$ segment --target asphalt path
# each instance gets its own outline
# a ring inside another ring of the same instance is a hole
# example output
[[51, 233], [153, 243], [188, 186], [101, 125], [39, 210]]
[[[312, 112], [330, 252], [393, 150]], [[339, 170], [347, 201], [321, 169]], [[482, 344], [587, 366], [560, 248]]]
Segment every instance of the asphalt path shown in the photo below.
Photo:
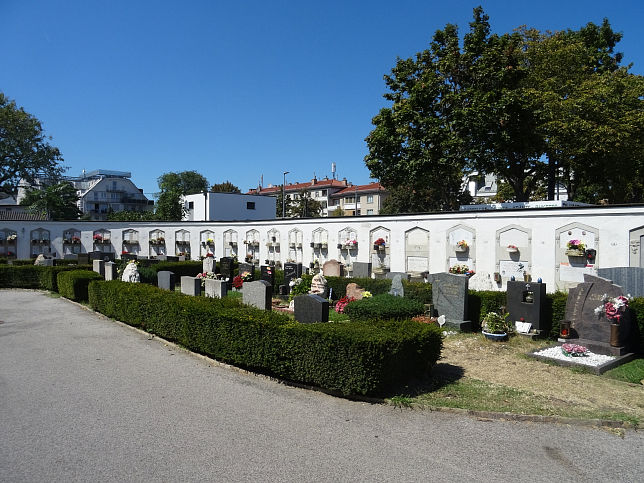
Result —
[[481, 420], [456, 414], [404, 409], [337, 398], [319, 392], [287, 386], [276, 381], [213, 363], [59, 298], [38, 291], [0, 290], [0, 481], [316, 481], [641, 481], [644, 470], [644, 437], [641, 432], [629, 431], [622, 437], [600, 429], [551, 424]]

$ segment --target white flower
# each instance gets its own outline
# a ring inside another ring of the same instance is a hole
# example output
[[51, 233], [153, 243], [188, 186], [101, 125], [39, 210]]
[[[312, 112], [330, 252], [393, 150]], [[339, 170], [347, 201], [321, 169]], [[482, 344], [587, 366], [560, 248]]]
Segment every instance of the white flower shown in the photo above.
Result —
[[595, 315], [599, 315], [604, 312], [604, 307], [603, 305], [594, 309], [594, 311]]

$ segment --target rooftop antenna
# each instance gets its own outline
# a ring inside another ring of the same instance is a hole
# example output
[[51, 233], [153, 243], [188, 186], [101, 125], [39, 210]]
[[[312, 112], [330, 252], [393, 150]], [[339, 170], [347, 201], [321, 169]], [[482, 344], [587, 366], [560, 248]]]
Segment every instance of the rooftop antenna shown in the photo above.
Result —
[[332, 179], [335, 180], [336, 170], [336, 163], [334, 162], [332, 162], [331, 165]]

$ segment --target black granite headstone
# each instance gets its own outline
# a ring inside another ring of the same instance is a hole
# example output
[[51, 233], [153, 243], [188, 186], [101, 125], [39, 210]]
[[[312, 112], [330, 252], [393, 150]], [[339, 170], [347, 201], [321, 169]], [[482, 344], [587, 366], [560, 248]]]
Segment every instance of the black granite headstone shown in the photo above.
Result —
[[272, 287], [274, 285], [275, 277], [275, 271], [274, 267], [270, 266], [266, 266], [264, 265], [260, 267], [260, 279], [269, 282]]
[[507, 299], [506, 308], [509, 314], [509, 320], [512, 322], [521, 321], [522, 317], [524, 322], [532, 324], [532, 328], [538, 331], [546, 330], [545, 310], [546, 296], [546, 283], [507, 281]]
[[317, 295], [299, 295], [294, 298], [294, 316], [296, 320], [301, 323], [305, 323], [328, 322], [329, 312], [329, 301]]
[[222, 278], [227, 279], [231, 279], [233, 276], [233, 259], [230, 257], [222, 257], [219, 262], [219, 267]]
[[239, 263], [238, 272], [239, 276], [240, 275], [246, 272], [250, 273], [250, 277], [251, 277], [249, 281], [253, 281], [254, 279], [254, 272], [255, 268], [254, 264], [244, 263]]
[[286, 288], [286, 296], [290, 291], [290, 284], [289, 286], [290, 281], [295, 279], [299, 277], [298, 272], [298, 264], [301, 270], [301, 264], [291, 263], [284, 263], [284, 284]]
[[471, 321], [467, 320], [468, 308], [468, 277], [465, 275], [458, 275], [447, 273], [428, 274], [428, 280], [432, 285], [432, 299], [437, 315], [445, 315], [446, 321], [449, 325], [453, 325], [464, 331], [471, 330]]

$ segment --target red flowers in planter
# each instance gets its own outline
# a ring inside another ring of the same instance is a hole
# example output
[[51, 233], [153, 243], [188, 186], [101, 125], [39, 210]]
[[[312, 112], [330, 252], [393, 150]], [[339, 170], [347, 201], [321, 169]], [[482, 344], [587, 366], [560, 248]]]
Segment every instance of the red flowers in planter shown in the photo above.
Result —
[[239, 275], [238, 275], [234, 277], [232, 283], [233, 287], [238, 289], [242, 288], [243, 284], [243, 280], [241, 276]]

